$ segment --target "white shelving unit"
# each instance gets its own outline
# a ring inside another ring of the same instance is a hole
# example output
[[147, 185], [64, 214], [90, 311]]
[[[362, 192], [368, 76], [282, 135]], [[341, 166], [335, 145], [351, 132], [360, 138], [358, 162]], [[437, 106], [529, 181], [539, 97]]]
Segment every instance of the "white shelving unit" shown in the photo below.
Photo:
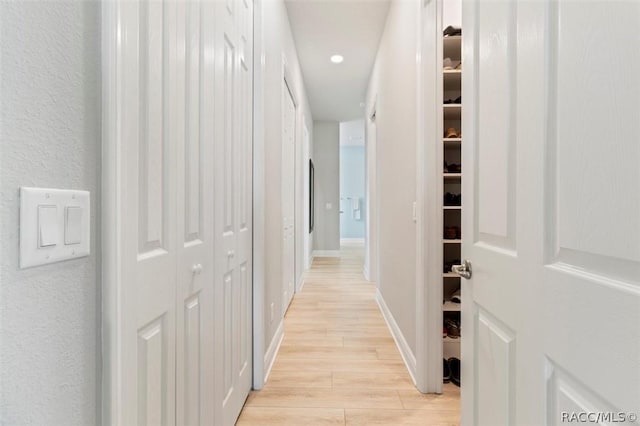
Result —
[[[455, 100], [461, 96], [462, 78], [464, 66], [459, 69], [443, 70], [442, 83], [443, 105], [442, 103], [443, 136], [449, 127], [456, 129], [458, 137], [442, 138], [443, 164], [461, 164], [461, 150], [463, 142], [461, 131], [461, 127], [463, 108], [461, 103], [444, 103], [444, 101]], [[452, 302], [449, 297], [460, 287], [460, 278], [457, 274], [450, 272], [442, 272], [443, 298], [442, 310], [443, 321], [448, 318], [460, 321], [461, 314], [461, 304]], [[443, 37], [443, 60], [449, 57], [454, 67], [462, 60], [462, 36], [457, 36]], [[442, 238], [443, 259], [446, 265], [461, 260], [461, 239], [448, 239]], [[442, 214], [443, 237], [445, 227], [461, 227], [462, 206], [444, 205], [443, 199]], [[442, 174], [443, 194], [450, 193], [456, 195], [461, 193], [461, 184], [464, 168], [460, 169], [463, 173], [450, 173], [443, 167]], [[448, 336], [443, 338], [443, 358], [455, 357], [460, 358], [460, 347], [461, 337], [453, 338]]]

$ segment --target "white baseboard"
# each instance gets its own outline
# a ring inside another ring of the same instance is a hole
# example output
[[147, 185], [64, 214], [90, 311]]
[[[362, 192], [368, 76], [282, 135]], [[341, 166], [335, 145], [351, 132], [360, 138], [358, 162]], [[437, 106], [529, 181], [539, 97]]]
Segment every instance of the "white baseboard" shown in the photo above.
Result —
[[264, 378], [264, 382], [266, 385], [267, 380], [277, 356], [280, 347], [284, 337], [284, 320], [281, 321], [267, 350], [264, 357], [265, 374]]
[[341, 238], [340, 241], [342, 243], [353, 243], [364, 244], [365, 242], [364, 238]]
[[298, 283], [297, 284], [296, 289], [296, 293], [297, 293], [301, 292], [304, 286], [305, 282], [304, 276], [301, 276]]
[[416, 359], [394, 318], [391, 312], [387, 306], [381, 294], [379, 289], [377, 289], [376, 296], [376, 300], [393, 337], [414, 384], [416, 386], [416, 365], [417, 367]]
[[314, 250], [313, 254], [313, 258], [318, 257], [340, 257], [340, 250]]

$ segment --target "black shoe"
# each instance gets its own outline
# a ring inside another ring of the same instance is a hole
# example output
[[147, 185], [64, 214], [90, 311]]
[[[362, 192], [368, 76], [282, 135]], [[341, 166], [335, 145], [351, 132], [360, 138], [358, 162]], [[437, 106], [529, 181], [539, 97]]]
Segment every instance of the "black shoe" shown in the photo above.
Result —
[[451, 379], [451, 374], [449, 364], [447, 360], [445, 359], [443, 359], [443, 382], [445, 383], [449, 383]]
[[458, 358], [452, 357], [453, 358], [449, 358], [447, 362], [448, 362], [451, 376], [451, 380], [455, 385], [460, 386], [460, 361]]
[[460, 27], [448, 26], [443, 32], [443, 36], [447, 37], [452, 36], [462, 35], [462, 30]]

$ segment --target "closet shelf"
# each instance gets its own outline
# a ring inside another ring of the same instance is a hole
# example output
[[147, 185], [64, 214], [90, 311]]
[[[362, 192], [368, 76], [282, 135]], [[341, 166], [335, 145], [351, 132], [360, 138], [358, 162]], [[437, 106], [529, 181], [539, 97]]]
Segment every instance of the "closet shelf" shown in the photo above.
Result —
[[462, 174], [460, 173], [443, 173], [443, 177], [446, 179], [460, 179], [462, 176]]
[[461, 244], [461, 240], [459, 239], [443, 239], [443, 244]]
[[460, 312], [461, 310], [461, 304], [459, 303], [455, 303], [450, 301], [446, 301], [443, 305], [443, 311], [450, 312]]
[[446, 210], [460, 210], [463, 208], [460, 206], [443, 206], [443, 209]]
[[461, 337], [456, 338], [452, 338], [447, 336], [448, 337], [443, 337], [443, 341], [446, 343], [460, 343], [461, 339]]
[[443, 273], [443, 278], [459, 278], [461, 277], [457, 274], [452, 272], [446, 272], [448, 273]]

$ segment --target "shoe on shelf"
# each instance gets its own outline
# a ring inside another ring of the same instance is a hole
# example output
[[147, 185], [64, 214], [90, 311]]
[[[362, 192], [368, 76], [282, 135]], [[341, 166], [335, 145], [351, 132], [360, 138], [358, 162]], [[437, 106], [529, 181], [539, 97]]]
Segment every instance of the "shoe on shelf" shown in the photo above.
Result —
[[443, 60], [443, 64], [444, 70], [453, 70], [454, 68], [453, 62], [452, 62], [451, 58], [448, 57]]
[[446, 130], [444, 136], [446, 138], [458, 138], [459, 136], [458, 130], [452, 127]]
[[460, 359], [454, 357], [450, 357], [452, 358], [449, 358], [447, 362], [448, 362], [451, 378], [451, 380], [455, 385], [459, 386], [461, 385], [460, 378], [460, 370], [461, 368], [460, 363]]
[[461, 303], [461, 290], [459, 287], [451, 296], [450, 300], [454, 303]]
[[456, 339], [460, 337], [460, 325], [458, 321], [451, 319], [447, 318], [449, 319], [445, 319], [444, 324], [446, 327], [447, 331], [447, 335], [448, 337]]
[[448, 360], [443, 358], [443, 382], [445, 383], [449, 383], [451, 379], [451, 373], [449, 365]]
[[461, 96], [457, 97], [456, 99], [454, 99], [452, 103], [456, 104], [460, 104], [462, 103]]
[[446, 37], [457, 36], [462, 34], [462, 29], [459, 27], [451, 26], [447, 26], [443, 32], [443, 36]]
[[445, 227], [444, 230], [444, 239], [448, 239], [453, 240], [457, 238], [457, 232], [456, 227]]
[[448, 164], [447, 168], [446, 169], [448, 173], [460, 173], [461, 171], [461, 165], [459, 164]]
[[454, 68], [456, 70], [462, 70], [462, 62], [461, 62], [457, 64]]
[[454, 100], [450, 99], [446, 99], [448, 100], [444, 100], [443, 103], [444, 104], [446, 105], [450, 104], [454, 104]]

